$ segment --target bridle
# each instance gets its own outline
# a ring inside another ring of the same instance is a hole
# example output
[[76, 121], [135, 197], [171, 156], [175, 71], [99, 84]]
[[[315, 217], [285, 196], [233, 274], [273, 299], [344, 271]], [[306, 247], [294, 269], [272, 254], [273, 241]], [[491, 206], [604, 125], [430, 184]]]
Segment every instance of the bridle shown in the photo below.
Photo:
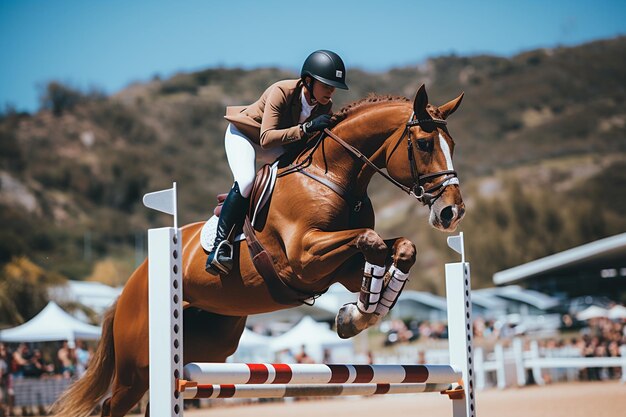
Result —
[[[418, 126], [427, 123], [436, 124], [445, 126], [448, 123], [442, 119], [431, 118], [425, 119], [417, 119], [415, 113], [412, 113], [397, 144], [399, 144], [406, 136], [407, 140], [407, 145], [408, 157], [413, 183], [411, 187], [405, 186], [393, 178], [376, 165], [357, 149], [333, 133], [328, 129], [323, 130], [325, 134], [334, 140], [344, 148], [400, 189], [430, 208], [443, 193], [446, 187], [452, 183], [451, 179], [458, 178], [456, 170], [444, 170], [432, 173], [424, 174], [420, 174], [417, 165], [414, 155], [411, 127]], [[442, 176], [445, 178], [438, 183], [427, 188], [422, 185], [431, 180]]]

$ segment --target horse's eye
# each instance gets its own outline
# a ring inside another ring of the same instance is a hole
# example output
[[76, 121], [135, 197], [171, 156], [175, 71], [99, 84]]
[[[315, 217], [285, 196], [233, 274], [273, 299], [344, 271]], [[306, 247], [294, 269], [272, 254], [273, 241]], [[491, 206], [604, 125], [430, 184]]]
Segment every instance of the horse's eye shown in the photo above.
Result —
[[422, 151], [427, 152], [431, 152], [433, 147], [433, 142], [432, 140], [424, 139], [418, 139], [417, 142], [418, 148]]

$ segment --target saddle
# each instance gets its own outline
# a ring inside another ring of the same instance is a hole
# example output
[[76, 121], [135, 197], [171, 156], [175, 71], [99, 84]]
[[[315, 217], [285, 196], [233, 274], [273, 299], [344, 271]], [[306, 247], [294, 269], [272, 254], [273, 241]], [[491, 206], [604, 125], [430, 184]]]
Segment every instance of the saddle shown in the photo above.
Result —
[[[276, 181], [278, 169], [278, 161], [271, 165], [265, 164], [257, 173], [250, 197], [250, 205], [243, 226], [243, 232], [233, 239], [233, 243], [246, 239], [253, 264], [265, 282], [273, 299], [280, 304], [291, 306], [298, 306], [304, 303], [309, 304], [313, 294], [301, 292], [282, 281], [274, 267], [274, 261], [271, 256], [256, 237], [255, 231], [261, 231], [265, 224], [269, 210], [269, 205]], [[209, 253], [212, 249], [219, 216], [227, 194], [219, 194], [218, 199], [218, 205], [214, 210], [214, 216], [206, 222], [202, 229], [200, 238], [202, 247]]]
[[[265, 210], [269, 205], [276, 181], [278, 163], [263, 165], [261, 169], [257, 172], [251, 193], [248, 214], [256, 230], [262, 230], [266, 219], [268, 210]], [[222, 206], [228, 194], [227, 193], [217, 195], [218, 204], [214, 210], [214, 216], [220, 217]]]
[[[247, 214], [255, 230], [261, 231], [264, 227], [273, 191], [275, 186], [278, 168], [278, 164], [276, 161], [273, 165], [265, 164], [257, 173], [250, 197], [250, 202]], [[209, 253], [213, 248], [218, 219], [225, 200], [228, 194], [217, 194], [218, 203], [213, 212], [214, 216], [209, 219], [203, 227], [200, 238], [201, 246]], [[238, 231], [232, 242], [238, 242], [246, 238], [245, 234]]]

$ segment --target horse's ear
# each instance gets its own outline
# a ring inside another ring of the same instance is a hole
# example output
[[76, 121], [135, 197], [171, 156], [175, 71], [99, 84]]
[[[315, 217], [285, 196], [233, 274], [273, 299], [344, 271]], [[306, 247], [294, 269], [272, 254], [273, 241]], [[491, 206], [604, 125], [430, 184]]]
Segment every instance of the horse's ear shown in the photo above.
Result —
[[464, 93], [461, 93], [458, 97], [439, 107], [439, 109], [442, 113], [443, 117], [443, 119], [445, 119], [457, 110], [460, 105], [462, 100], [464, 96]]
[[417, 115], [419, 119], [425, 119], [430, 117], [426, 111], [426, 107], [428, 104], [428, 97], [426, 91], [425, 85], [423, 83], [419, 88], [416, 94], [413, 107], [415, 115]]

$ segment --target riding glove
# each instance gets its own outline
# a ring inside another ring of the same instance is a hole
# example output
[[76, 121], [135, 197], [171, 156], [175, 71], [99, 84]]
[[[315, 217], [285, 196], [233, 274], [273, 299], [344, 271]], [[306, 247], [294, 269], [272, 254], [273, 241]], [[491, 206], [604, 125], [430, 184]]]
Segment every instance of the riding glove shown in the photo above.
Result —
[[302, 125], [302, 130], [307, 134], [322, 131], [330, 126], [331, 122], [331, 114], [324, 114], [313, 119], [303, 124]]

